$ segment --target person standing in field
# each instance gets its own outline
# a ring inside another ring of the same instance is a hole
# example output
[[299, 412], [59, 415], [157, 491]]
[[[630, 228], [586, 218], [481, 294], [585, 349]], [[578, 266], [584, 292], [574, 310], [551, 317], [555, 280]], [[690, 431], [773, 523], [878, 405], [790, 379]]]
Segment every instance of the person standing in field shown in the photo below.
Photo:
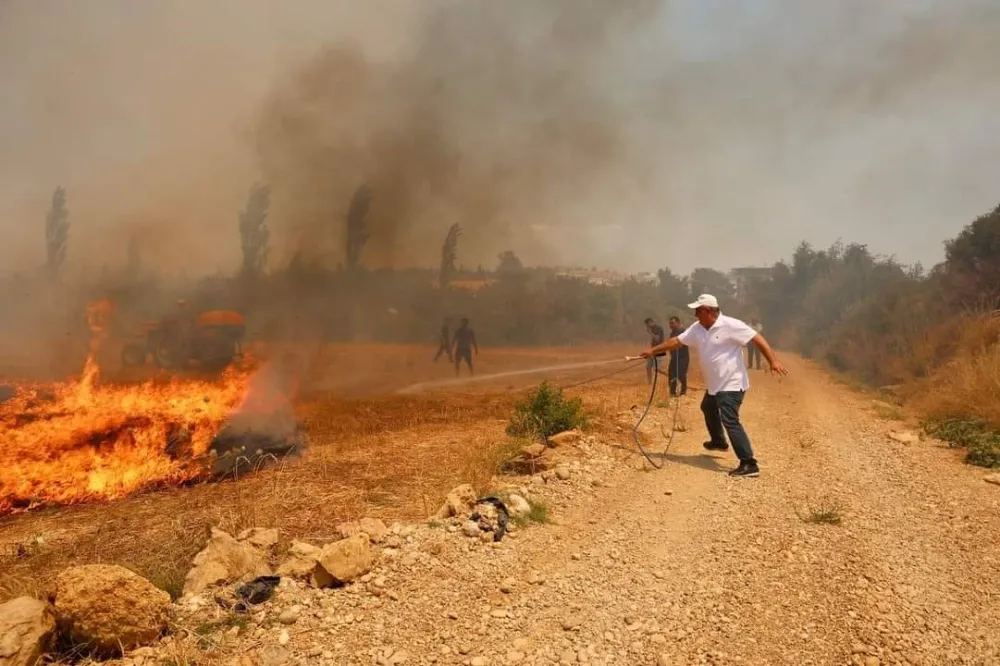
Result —
[[464, 359], [468, 366], [470, 375], [474, 374], [472, 359], [472, 355], [473, 349], [478, 356], [478, 347], [474, 331], [470, 326], [468, 318], [462, 318], [459, 327], [455, 330], [453, 344], [454, 342], [454, 360], [456, 377], [460, 374], [460, 369], [461, 363]]
[[787, 375], [787, 371], [775, 355], [764, 337], [743, 321], [722, 314], [717, 299], [709, 294], [702, 294], [690, 306], [699, 322], [689, 327], [683, 332], [641, 353], [644, 358], [651, 358], [659, 353], [673, 351], [684, 346], [697, 348], [700, 365], [706, 384], [706, 392], [701, 405], [710, 439], [703, 444], [706, 449], [714, 451], [728, 450], [726, 433], [739, 460], [739, 466], [729, 473], [735, 477], [755, 477], [759, 475], [759, 466], [747, 435], [739, 419], [739, 411], [749, 386], [749, 377], [741, 349], [753, 340], [768, 362], [772, 373]]
[[436, 363], [444, 352], [446, 353], [448, 358], [449, 363], [453, 362], [453, 358], [451, 348], [451, 339], [450, 335], [451, 321], [450, 319], [445, 319], [440, 332], [439, 347], [433, 361]]
[[[652, 318], [646, 318], [644, 321], [647, 331], [651, 337], [650, 347], [655, 347], [663, 342], [665, 338], [665, 333], [663, 327], [655, 323]], [[646, 369], [647, 383], [651, 383], [653, 378], [653, 373], [657, 367], [659, 359], [655, 360], [651, 356], [647, 362]], [[658, 354], [660, 358], [666, 354]]]
[[[681, 347], [670, 352], [670, 358], [668, 371], [670, 394], [673, 397], [686, 395], [687, 389], [687, 379], [690, 357], [689, 349], [685, 346]], [[672, 316], [668, 321], [671, 339], [680, 335], [685, 331], [678, 317]], [[680, 390], [678, 394], [678, 383]]]
[[[754, 362], [756, 359], [756, 369], [760, 371], [761, 352], [755, 342], [751, 340], [747, 345], [747, 365], [748, 369], [754, 369]], [[751, 321], [751, 326], [757, 334], [761, 334], [763, 329], [759, 319], [755, 317]]]

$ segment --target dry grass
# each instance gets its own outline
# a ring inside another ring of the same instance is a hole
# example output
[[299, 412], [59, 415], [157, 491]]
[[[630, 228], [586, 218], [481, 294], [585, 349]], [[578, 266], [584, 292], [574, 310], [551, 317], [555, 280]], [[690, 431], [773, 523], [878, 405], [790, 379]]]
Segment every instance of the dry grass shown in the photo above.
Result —
[[925, 380], [914, 384], [910, 389], [910, 402], [930, 419], [969, 418], [980, 420], [994, 428], [1000, 429], [1000, 324], [996, 318], [978, 317], [967, 319], [955, 346], [954, 354], [949, 361]]
[[[402, 396], [370, 393], [381, 378], [371, 376], [361, 398], [354, 389], [324, 389], [318, 384], [307, 387], [297, 409], [310, 443], [303, 455], [242, 479], [152, 492], [110, 503], [50, 508], [0, 519], [0, 601], [23, 594], [44, 595], [55, 575], [66, 566], [96, 562], [120, 564], [139, 573], [176, 596], [193, 557], [203, 547], [211, 525], [233, 533], [248, 527], [280, 527], [285, 544], [293, 538], [322, 542], [334, 539], [338, 523], [368, 515], [391, 521], [422, 521], [435, 512], [448, 490], [461, 483], [471, 483], [480, 491], [488, 490], [491, 480], [524, 443], [506, 437], [504, 430], [515, 400], [542, 379], [531, 375], [501, 384], [472, 384], [467, 390]], [[646, 389], [642, 368], [601, 382], [599, 390], [588, 388], [584, 405], [609, 425], [613, 415], [633, 404]], [[588, 350], [537, 350], [484, 353], [483, 365], [498, 371], [520, 366], [574, 361], [588, 356]], [[429, 364], [433, 349], [381, 349], [379, 363], [402, 368], [407, 380], [426, 381], [428, 374], [450, 376], [450, 367]], [[547, 376], [557, 385], [600, 373], [600, 369]], [[613, 355], [607, 348], [590, 351], [589, 358]], [[318, 371], [319, 378], [340, 373], [340, 367]], [[391, 375], [383, 389], [398, 386], [398, 377]], [[339, 354], [329, 353], [327, 362], [334, 363]]]

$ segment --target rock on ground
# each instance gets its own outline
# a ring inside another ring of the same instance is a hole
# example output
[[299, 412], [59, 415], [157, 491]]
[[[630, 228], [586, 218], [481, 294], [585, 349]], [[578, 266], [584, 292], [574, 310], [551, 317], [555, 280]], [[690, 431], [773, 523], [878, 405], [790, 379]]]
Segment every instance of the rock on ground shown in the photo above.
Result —
[[34, 666], [49, 649], [55, 630], [55, 618], [52, 607], [46, 603], [30, 597], [20, 597], [0, 605], [0, 666]]
[[889, 434], [890, 439], [905, 444], [911, 444], [919, 442], [919, 437], [914, 433], [907, 431], [890, 431]]
[[237, 536], [237, 541], [245, 542], [256, 548], [267, 551], [275, 548], [279, 540], [279, 530], [276, 528], [253, 528], [240, 532]]
[[452, 517], [466, 515], [472, 508], [478, 498], [474, 489], [468, 484], [464, 484], [453, 489], [447, 496], [445, 502], [436, 515], [437, 519], [446, 519]]
[[214, 585], [239, 581], [246, 581], [261, 576], [270, 575], [269, 554], [264, 550], [255, 546], [250, 540], [240, 541], [223, 531], [212, 528], [209, 541], [205, 548], [195, 556], [192, 568], [186, 576], [183, 590], [184, 594], [197, 594]]
[[367, 535], [359, 534], [349, 538], [329, 544], [323, 548], [317, 557], [317, 561], [312, 573], [312, 582], [317, 587], [327, 587], [340, 585], [351, 582], [370, 571], [374, 562], [374, 556]]
[[153, 642], [166, 627], [171, 605], [169, 595], [135, 573], [116, 565], [85, 565], [64, 570], [56, 580], [54, 603], [57, 625], [61, 635], [97, 654], [117, 654], [121, 649], [128, 650]]
[[578, 430], [570, 430], [561, 432], [550, 437], [547, 440], [550, 446], [560, 446], [577, 442], [582, 438], [582, 433]]
[[512, 515], [518, 516], [527, 514], [531, 511], [531, 507], [528, 501], [518, 494], [510, 494], [505, 503]]
[[342, 538], [347, 538], [359, 534], [366, 534], [372, 543], [381, 543], [388, 535], [389, 531], [385, 524], [381, 520], [372, 518], [364, 518], [359, 521], [352, 521], [340, 524], [337, 529]]
[[276, 572], [278, 576], [307, 579], [315, 567], [321, 549], [308, 543], [296, 540], [292, 542], [284, 562], [277, 568]]
[[983, 479], [988, 483], [1000, 486], [1000, 473], [988, 475]]
[[532, 444], [522, 448], [522, 456], [526, 459], [531, 460], [540, 458], [546, 452], [546, 447], [542, 444]]

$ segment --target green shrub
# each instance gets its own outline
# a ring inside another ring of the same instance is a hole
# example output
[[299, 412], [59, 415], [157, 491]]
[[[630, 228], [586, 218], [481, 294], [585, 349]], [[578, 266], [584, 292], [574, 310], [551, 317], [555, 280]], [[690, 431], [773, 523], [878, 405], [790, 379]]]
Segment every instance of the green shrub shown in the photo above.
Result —
[[580, 398], [566, 399], [561, 390], [550, 387], [547, 382], [543, 382], [534, 393], [515, 405], [515, 413], [511, 418], [507, 427], [507, 433], [512, 436], [519, 437], [533, 436], [548, 437], [563, 431], [569, 430], [586, 425], [586, 418]]
[[925, 424], [924, 428], [927, 433], [944, 441], [950, 445], [967, 448], [965, 461], [974, 465], [990, 468], [1000, 467], [1000, 433], [992, 430], [982, 421], [974, 419], [952, 418], [939, 421], [932, 421]]

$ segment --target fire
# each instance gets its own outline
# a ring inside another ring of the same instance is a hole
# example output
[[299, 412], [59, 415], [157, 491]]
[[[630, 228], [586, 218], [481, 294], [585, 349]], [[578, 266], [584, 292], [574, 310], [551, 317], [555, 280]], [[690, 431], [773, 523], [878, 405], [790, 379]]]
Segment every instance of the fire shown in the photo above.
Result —
[[99, 370], [94, 354], [90, 354], [80, 379], [50, 386], [18, 386], [15, 395], [0, 405], [0, 515], [48, 504], [69, 504], [92, 500], [118, 498], [159, 485], [184, 483], [205, 474], [205, 457], [216, 434], [245, 396], [251, 375], [248, 371], [230, 367], [217, 382], [175, 379], [161, 385], [153, 382], [130, 386], [105, 386], [98, 384]]

